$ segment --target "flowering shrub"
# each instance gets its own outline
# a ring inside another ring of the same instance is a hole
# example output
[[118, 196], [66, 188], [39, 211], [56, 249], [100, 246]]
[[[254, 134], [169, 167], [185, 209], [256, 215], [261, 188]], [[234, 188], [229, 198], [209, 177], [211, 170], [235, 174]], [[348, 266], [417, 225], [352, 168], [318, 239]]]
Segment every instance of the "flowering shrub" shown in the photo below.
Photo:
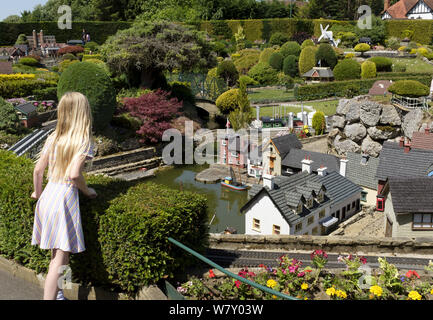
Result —
[[[276, 262], [280, 264], [275, 268], [261, 264], [259, 265], [260, 271], [252, 272], [245, 268], [240, 270], [238, 275], [268, 288], [302, 300], [318, 299], [345, 300], [433, 300], [433, 281], [431, 277], [424, 281], [417, 271], [413, 270], [403, 273], [385, 259], [379, 258], [379, 269], [372, 273], [371, 277], [366, 277], [360, 268], [367, 264], [367, 258], [356, 255], [339, 256], [338, 261], [346, 265], [345, 271], [332, 273], [324, 269], [328, 261], [328, 255], [322, 250], [315, 250], [311, 255], [311, 265], [304, 267], [302, 262], [283, 254]], [[264, 300], [282, 299], [275, 295], [259, 290], [234, 278], [217, 278], [211, 269], [206, 280], [198, 283], [195, 277], [178, 288], [178, 292], [191, 299], [226, 299], [243, 300], [247, 299]], [[424, 269], [429, 272], [433, 271], [433, 261]]]
[[0, 82], [4, 81], [17, 80], [32, 80], [36, 78], [36, 75], [34, 74], [0, 74]]

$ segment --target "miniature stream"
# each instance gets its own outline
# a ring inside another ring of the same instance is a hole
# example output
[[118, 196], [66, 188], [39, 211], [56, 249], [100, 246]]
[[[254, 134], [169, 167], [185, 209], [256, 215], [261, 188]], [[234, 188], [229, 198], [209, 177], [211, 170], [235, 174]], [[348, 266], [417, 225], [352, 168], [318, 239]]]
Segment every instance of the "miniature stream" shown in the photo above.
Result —
[[240, 213], [240, 209], [247, 201], [247, 191], [236, 191], [225, 188], [219, 184], [206, 184], [195, 181], [195, 175], [199, 172], [207, 168], [208, 166], [190, 165], [192, 166], [178, 166], [170, 168], [166, 168], [158, 171], [155, 177], [148, 178], [144, 181], [147, 183], [151, 182], [164, 185], [177, 190], [181, 189], [190, 191], [205, 195], [208, 200], [208, 221], [210, 225], [209, 233], [221, 233], [228, 227], [236, 229], [238, 234], [243, 234], [245, 230], [244, 214]]

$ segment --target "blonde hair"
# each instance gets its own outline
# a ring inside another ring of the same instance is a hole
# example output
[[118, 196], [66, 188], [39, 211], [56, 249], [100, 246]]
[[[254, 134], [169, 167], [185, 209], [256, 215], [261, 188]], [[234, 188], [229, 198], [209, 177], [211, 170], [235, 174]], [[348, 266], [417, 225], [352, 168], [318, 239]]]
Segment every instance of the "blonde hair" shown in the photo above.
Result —
[[67, 92], [60, 100], [57, 110], [57, 125], [56, 129], [47, 140], [50, 165], [48, 175], [50, 180], [54, 182], [63, 182], [70, 177], [71, 163], [81, 155], [86, 153], [90, 148], [93, 142], [92, 127], [92, 118], [90, 106], [88, 100], [83, 94], [76, 92]]

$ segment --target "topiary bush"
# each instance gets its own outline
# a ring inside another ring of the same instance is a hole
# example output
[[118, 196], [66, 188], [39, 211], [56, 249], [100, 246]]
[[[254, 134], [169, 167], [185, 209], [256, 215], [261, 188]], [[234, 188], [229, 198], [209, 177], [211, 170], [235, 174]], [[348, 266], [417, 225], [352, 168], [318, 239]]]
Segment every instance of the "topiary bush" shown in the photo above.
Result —
[[361, 56], [363, 56], [365, 52], [369, 51], [371, 49], [370, 45], [369, 45], [365, 43], [360, 43], [356, 45], [354, 49], [357, 52], [361, 52]]
[[361, 66], [361, 77], [362, 79], [366, 79], [375, 78], [376, 76], [376, 65], [374, 62], [370, 61], [364, 61]]
[[19, 60], [19, 63], [26, 66], [35, 67], [39, 65], [39, 61], [34, 58], [28, 57], [24, 57]]
[[191, 83], [187, 82], [174, 81], [169, 83], [169, 88], [170, 86], [171, 97], [175, 97], [176, 98], [180, 101], [187, 101], [193, 104], [195, 104], [195, 97], [193, 93], [191, 87]]
[[421, 97], [430, 95], [430, 91], [429, 87], [415, 80], [401, 80], [394, 82], [388, 89], [389, 92], [403, 96], [410, 97]]
[[392, 59], [385, 57], [373, 57], [367, 60], [375, 63], [377, 72], [392, 72], [392, 67], [393, 63]]
[[234, 86], [238, 80], [239, 78], [239, 73], [235, 66], [233, 62], [229, 60], [225, 60], [218, 65], [217, 70], [217, 76], [220, 78], [225, 80], [228, 86]]
[[83, 93], [88, 99], [92, 110], [93, 122], [93, 126], [94, 130], [99, 131], [103, 130], [111, 121], [116, 105], [116, 96], [112, 81], [104, 69], [104, 68], [96, 64], [85, 62], [77, 62], [68, 67], [62, 74], [59, 80], [57, 93], [59, 100], [66, 92], [73, 91]]
[[261, 53], [259, 58], [259, 62], [268, 63], [270, 57], [276, 50], [272, 48], [265, 48]]
[[360, 79], [361, 75], [361, 68], [360, 64], [356, 61], [352, 59], [347, 59], [340, 61], [335, 67], [333, 71], [335, 80], [339, 81], [343, 80], [356, 79]]
[[316, 135], [319, 135], [324, 134], [326, 127], [326, 122], [325, 115], [322, 111], [318, 111], [313, 115], [312, 122], [312, 126], [315, 131]]
[[284, 59], [283, 66], [283, 72], [287, 75], [294, 77], [298, 76], [298, 59], [297, 57], [293, 55], [289, 55]]
[[316, 66], [316, 60], [315, 56], [317, 48], [312, 46], [306, 46], [301, 52], [299, 59], [299, 65], [298, 63], [299, 69], [299, 73], [301, 76], [305, 73], [312, 69], [312, 68]]
[[271, 67], [278, 71], [282, 70], [283, 65], [283, 61], [284, 59], [282, 54], [278, 52], [274, 52], [270, 57], [269, 62], [268, 62]]
[[238, 57], [234, 59], [232, 54], [232, 58], [235, 65], [239, 73], [244, 75], [248, 73], [248, 72], [253, 66], [259, 62], [260, 54], [262, 53], [258, 50], [250, 49], [245, 49], [238, 52]]
[[285, 58], [290, 55], [293, 55], [299, 57], [301, 50], [301, 46], [295, 41], [290, 41], [283, 44], [284, 45], [280, 48], [280, 52], [284, 58]]
[[248, 85], [255, 86], [259, 85], [259, 83], [257, 81], [246, 75], [242, 75], [239, 79], [239, 83], [246, 83], [244, 84], [248, 86]]
[[288, 35], [281, 32], [276, 32], [274, 33], [273, 33], [269, 41], [270, 45], [276, 45], [281, 46], [285, 43], [289, 41], [290, 39]]
[[400, 48], [400, 43], [401, 43], [400, 39], [399, 39], [395, 37], [390, 37], [389, 39], [385, 40], [385, 43], [387, 47], [393, 50], [398, 50], [399, 46]]
[[301, 46], [301, 52], [305, 47], [309, 46], [313, 46], [314, 48], [315, 44], [314, 41], [310, 39], [306, 39], [305, 42], [304, 40]]
[[238, 106], [239, 89], [232, 89], [225, 92], [218, 97], [216, 101], [216, 106], [218, 107], [222, 114], [228, 115], [230, 113], [235, 110]]
[[61, 58], [62, 61], [69, 60], [79, 60], [75, 55], [71, 53], [66, 53], [68, 54], [63, 55]]
[[278, 71], [271, 67], [269, 64], [260, 62], [252, 68], [251, 69], [248, 74], [250, 77], [259, 82], [259, 84], [264, 85], [272, 85], [277, 83], [278, 81]]
[[318, 49], [315, 54], [316, 64], [320, 61], [320, 62], [321, 67], [329, 67], [333, 70], [338, 61], [337, 56], [332, 46], [326, 43], [323, 43], [319, 45]]
[[0, 131], [3, 131], [9, 134], [14, 134], [19, 132], [21, 127], [20, 121], [18, 116], [12, 104], [8, 103], [4, 99], [0, 97]]
[[72, 60], [65, 60], [59, 63], [59, 72], [62, 73], [73, 64], [77, 63], [80, 61], [76, 59]]
[[278, 83], [286, 88], [286, 91], [290, 89], [293, 89], [294, 85], [294, 80], [291, 76], [287, 75], [282, 72], [281, 71], [278, 75]]

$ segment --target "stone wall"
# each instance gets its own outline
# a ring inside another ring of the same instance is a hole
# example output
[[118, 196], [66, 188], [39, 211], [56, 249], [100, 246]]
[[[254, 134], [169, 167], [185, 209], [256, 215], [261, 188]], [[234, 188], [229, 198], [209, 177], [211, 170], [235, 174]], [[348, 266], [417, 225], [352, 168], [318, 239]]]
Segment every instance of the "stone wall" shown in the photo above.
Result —
[[116, 154], [102, 157], [98, 157], [93, 160], [91, 170], [94, 171], [107, 168], [109, 167], [113, 167], [127, 164], [147, 160], [156, 157], [156, 152], [155, 148], [142, 148], [131, 151]]
[[244, 235], [211, 234], [209, 240], [210, 244], [210, 248], [233, 250], [261, 250], [270, 251], [274, 250], [279, 251], [291, 251], [295, 250], [302, 251], [312, 251], [318, 249], [322, 249], [329, 253], [346, 254], [354, 253], [373, 254], [409, 254], [430, 255], [433, 251], [433, 238], [370, 238], [334, 236], [301, 236], [279, 235], [266, 236]]
[[378, 157], [382, 149], [382, 146], [385, 141], [391, 141], [395, 142], [399, 141], [402, 136], [411, 139], [414, 132], [418, 131], [423, 132], [428, 123], [433, 119], [428, 113], [420, 109], [415, 109], [408, 112], [404, 112], [390, 104], [386, 105], [370, 100], [368, 96], [361, 96], [353, 99], [341, 99], [337, 108], [336, 113], [332, 118], [331, 125], [332, 128], [328, 136], [328, 146], [331, 151], [343, 156], [347, 155], [347, 152], [366, 153], [373, 157]]

